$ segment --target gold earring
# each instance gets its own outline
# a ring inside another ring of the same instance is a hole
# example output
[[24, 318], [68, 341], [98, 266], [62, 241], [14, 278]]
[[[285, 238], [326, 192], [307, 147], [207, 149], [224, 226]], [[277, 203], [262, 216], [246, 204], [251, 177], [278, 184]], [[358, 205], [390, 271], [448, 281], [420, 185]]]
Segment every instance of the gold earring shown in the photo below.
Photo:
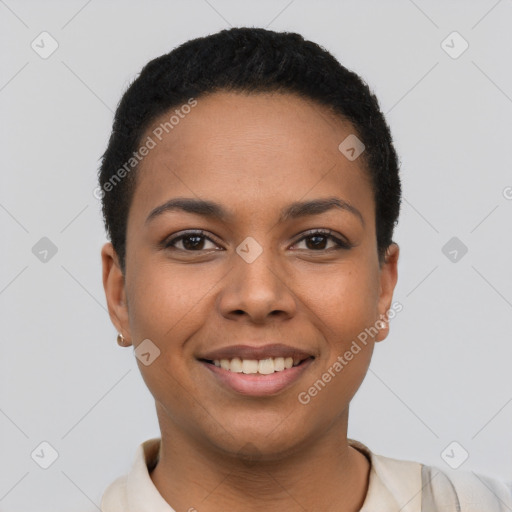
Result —
[[120, 332], [117, 337], [117, 343], [121, 346], [128, 346], [128, 344], [124, 337]]

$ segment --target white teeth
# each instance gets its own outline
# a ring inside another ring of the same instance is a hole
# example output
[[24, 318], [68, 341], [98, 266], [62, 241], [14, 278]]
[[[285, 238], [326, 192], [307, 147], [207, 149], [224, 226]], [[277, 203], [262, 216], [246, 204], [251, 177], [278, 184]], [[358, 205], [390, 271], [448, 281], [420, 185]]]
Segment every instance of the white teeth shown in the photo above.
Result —
[[274, 359], [274, 370], [277, 371], [281, 371], [285, 369], [284, 357], [279, 357]]
[[256, 360], [242, 360], [242, 372], [245, 374], [250, 374], [257, 373], [258, 371], [258, 361]]
[[274, 373], [275, 369], [274, 360], [270, 358], [262, 360], [259, 360], [258, 365], [258, 372], [261, 374], [270, 374]]
[[239, 358], [215, 360], [213, 361], [214, 365], [228, 371], [247, 374], [258, 374], [266, 375], [292, 368], [300, 363], [302, 359], [289, 357], [285, 358], [281, 357], [275, 358], [268, 358], [260, 360], [242, 359]]
[[242, 360], [238, 358], [235, 358], [231, 360], [229, 369], [228, 367], [227, 369], [229, 370], [237, 373], [241, 373], [243, 370]]

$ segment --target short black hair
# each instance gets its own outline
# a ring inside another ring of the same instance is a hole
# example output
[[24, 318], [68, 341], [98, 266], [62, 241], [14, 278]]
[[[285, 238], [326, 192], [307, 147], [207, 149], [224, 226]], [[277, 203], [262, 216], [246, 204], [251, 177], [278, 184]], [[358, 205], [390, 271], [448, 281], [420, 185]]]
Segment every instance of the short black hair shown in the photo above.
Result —
[[[277, 32], [261, 28], [237, 27], [187, 41], [168, 53], [148, 62], [123, 95], [116, 109], [111, 136], [98, 173], [105, 227], [119, 259], [123, 273], [125, 269], [127, 218], [135, 188], [137, 163], [133, 157], [141, 143], [142, 138], [151, 123], [174, 107], [189, 103], [191, 99], [219, 91], [252, 93], [269, 92], [291, 93], [316, 102], [350, 123], [365, 147], [364, 162], [372, 184], [376, 213], [376, 229], [378, 256], [381, 263], [392, 240], [394, 227], [398, 220], [401, 198], [401, 188], [398, 160], [389, 128], [375, 96], [364, 81], [355, 73], [342, 66], [334, 56], [318, 44], [304, 39], [300, 34], [291, 32]], [[127, 161], [133, 169], [127, 168]]]

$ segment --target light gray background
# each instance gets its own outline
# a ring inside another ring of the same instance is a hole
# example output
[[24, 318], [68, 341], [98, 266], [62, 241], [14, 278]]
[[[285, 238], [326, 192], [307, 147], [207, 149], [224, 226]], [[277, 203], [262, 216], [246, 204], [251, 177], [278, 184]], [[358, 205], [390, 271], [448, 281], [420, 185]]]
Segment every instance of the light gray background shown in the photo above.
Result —
[[[148, 60], [167, 52], [183, 41], [231, 26], [249, 25], [296, 31], [328, 48], [343, 64], [362, 75], [377, 94], [391, 126], [402, 163], [404, 201], [395, 238], [402, 247], [395, 298], [405, 307], [392, 323], [390, 337], [376, 347], [370, 372], [352, 404], [349, 434], [380, 454], [447, 467], [440, 454], [454, 440], [470, 453], [461, 468], [512, 481], [512, 348], [510, 330], [512, 307], [512, 188], [511, 157], [512, 73], [511, 0], [445, 1], [327, 1], [283, 0], [254, 2], [229, 0], [155, 1], [0, 1], [1, 73], [0, 81], [1, 153], [0, 220], [3, 247], [0, 269], [1, 354], [0, 359], [0, 512], [97, 511], [105, 485], [129, 469], [138, 444], [159, 433], [152, 399], [140, 376], [132, 350], [119, 348], [106, 310], [101, 278], [100, 249], [105, 240], [98, 202], [93, 195], [98, 165], [109, 136], [113, 112], [125, 88]], [[60, 46], [48, 59], [42, 59], [30, 46], [42, 31], [48, 31]], [[440, 45], [451, 32], [458, 31], [470, 46], [458, 59], [451, 58]], [[30, 456], [43, 440], [58, 451], [59, 458], [45, 471]], [[454, 263], [443, 254], [442, 247], [455, 235], [468, 247], [468, 253]], [[40, 238], [49, 237], [59, 251], [44, 264], [31, 251]]]

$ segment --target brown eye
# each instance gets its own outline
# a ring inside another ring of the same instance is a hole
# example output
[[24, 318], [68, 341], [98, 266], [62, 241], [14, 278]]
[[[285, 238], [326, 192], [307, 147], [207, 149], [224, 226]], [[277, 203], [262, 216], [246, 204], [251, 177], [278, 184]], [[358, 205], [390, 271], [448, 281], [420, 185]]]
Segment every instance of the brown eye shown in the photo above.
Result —
[[[310, 233], [300, 239], [295, 245], [305, 241], [305, 249], [309, 250], [318, 251], [336, 249], [350, 249], [350, 244], [332, 235], [330, 230], [325, 231], [317, 230]], [[334, 244], [329, 247], [327, 245], [330, 240]]]
[[[213, 241], [202, 232], [188, 232], [172, 238], [165, 243], [165, 248], [177, 249], [178, 250], [190, 252], [198, 252], [204, 250], [210, 250], [218, 247]], [[204, 247], [207, 241], [214, 245], [213, 247]], [[181, 247], [178, 245], [181, 244]]]

